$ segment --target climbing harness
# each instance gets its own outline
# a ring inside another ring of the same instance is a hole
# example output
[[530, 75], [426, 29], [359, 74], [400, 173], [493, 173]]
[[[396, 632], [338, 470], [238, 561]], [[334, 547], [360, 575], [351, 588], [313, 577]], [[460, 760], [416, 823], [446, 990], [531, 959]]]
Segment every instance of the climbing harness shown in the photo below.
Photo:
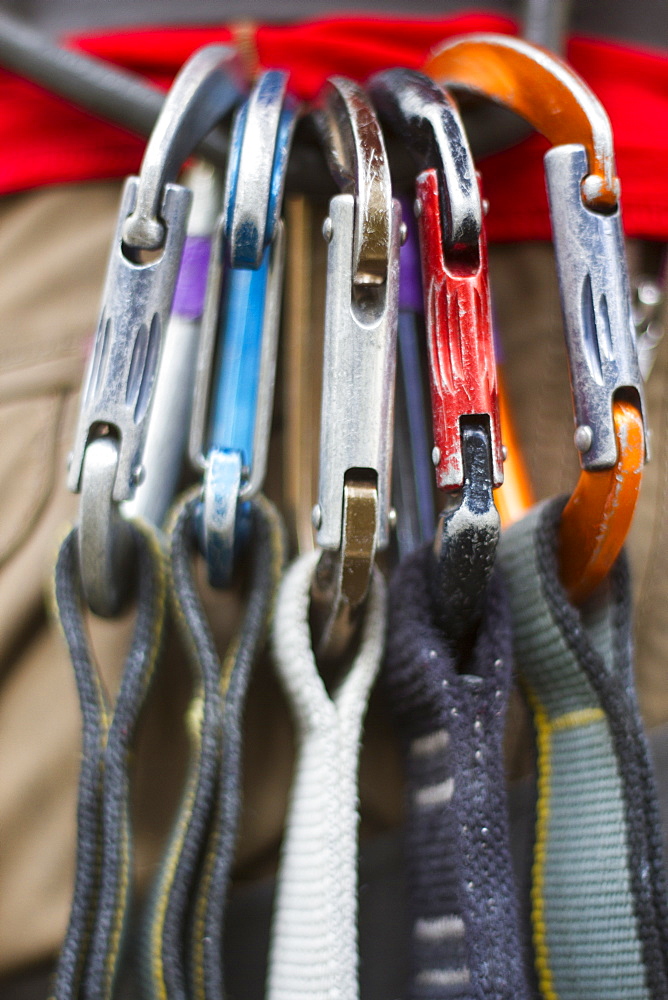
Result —
[[606, 575], [624, 542], [635, 508], [645, 455], [642, 382], [637, 363], [619, 205], [619, 184], [615, 174], [612, 136], [608, 117], [593, 93], [559, 59], [525, 42], [500, 36], [473, 35], [447, 43], [430, 56], [426, 71], [444, 85], [487, 96], [521, 115], [555, 144], [544, 158], [568, 352], [576, 429], [575, 440], [584, 470], [562, 518], [561, 564], [564, 583], [574, 600], [584, 599]]
[[[170, 92], [147, 147], [139, 178], [129, 178], [125, 185], [107, 273], [100, 320], [86, 378], [74, 446], [69, 463], [68, 487], [81, 495], [79, 534], [82, 582], [87, 603], [98, 615], [114, 616], [128, 594], [129, 537], [118, 504], [132, 497], [145, 472], [142, 459], [148, 420], [164, 332], [167, 328], [184, 243], [191, 193], [172, 179], [200, 138], [207, 134], [239, 97], [241, 88], [235, 56], [230, 48], [213, 46], [200, 50], [181, 71]], [[154, 260], [142, 260], [142, 250], [160, 252]]]

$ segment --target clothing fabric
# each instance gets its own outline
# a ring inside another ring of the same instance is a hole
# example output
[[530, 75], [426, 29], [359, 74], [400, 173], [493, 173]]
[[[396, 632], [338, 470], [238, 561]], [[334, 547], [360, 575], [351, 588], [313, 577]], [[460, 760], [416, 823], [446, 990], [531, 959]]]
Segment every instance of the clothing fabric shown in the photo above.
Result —
[[426, 546], [402, 561], [391, 581], [387, 654], [382, 677], [403, 746], [406, 775], [407, 814], [405, 843], [409, 905], [413, 921], [411, 938], [412, 972], [407, 996], [414, 1000], [484, 997], [490, 1000], [530, 997], [524, 969], [516, 891], [511, 859], [503, 757], [503, 735], [512, 674], [511, 616], [499, 574], [491, 579], [473, 650], [460, 658], [445, 629], [436, 624], [431, 585], [433, 551]]
[[668, 911], [657, 794], [635, 695], [631, 651], [630, 592], [626, 562], [622, 556], [598, 591], [578, 610], [568, 602], [558, 575], [558, 526], [564, 500], [537, 507], [502, 536], [499, 552], [500, 565], [508, 582], [517, 666], [527, 690], [537, 731], [539, 792], [533, 874], [533, 938], [541, 995], [564, 998], [657, 998], [668, 992]]

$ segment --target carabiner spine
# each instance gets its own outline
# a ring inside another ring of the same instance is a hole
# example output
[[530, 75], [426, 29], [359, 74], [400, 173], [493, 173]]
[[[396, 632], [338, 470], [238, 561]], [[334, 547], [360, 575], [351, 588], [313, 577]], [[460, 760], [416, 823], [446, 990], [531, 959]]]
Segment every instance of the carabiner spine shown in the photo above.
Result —
[[198, 473], [206, 470], [207, 433], [208, 415], [212, 391], [211, 384], [217, 339], [224, 266], [224, 238], [226, 226], [226, 219], [224, 211], [218, 218], [213, 234], [200, 336], [188, 446], [188, 454], [191, 465]]
[[491, 306], [487, 267], [487, 251], [484, 226], [481, 230], [475, 259], [466, 254], [459, 260], [455, 257], [448, 261], [444, 255], [438, 175], [435, 169], [428, 169], [416, 177], [416, 193], [424, 290], [435, 447], [433, 455], [438, 489], [449, 490], [463, 487], [464, 479], [460, 419], [467, 416], [488, 416], [492, 457], [493, 481], [495, 488], [503, 482], [503, 464], [497, 382], [491, 316]]

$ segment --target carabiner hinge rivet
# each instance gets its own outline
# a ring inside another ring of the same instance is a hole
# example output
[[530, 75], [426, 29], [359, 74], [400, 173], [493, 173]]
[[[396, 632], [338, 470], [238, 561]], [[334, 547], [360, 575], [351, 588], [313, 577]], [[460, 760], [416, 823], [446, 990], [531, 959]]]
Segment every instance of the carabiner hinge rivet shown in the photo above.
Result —
[[591, 427], [587, 425], [582, 425], [577, 427], [574, 433], [574, 441], [576, 449], [583, 454], [589, 451], [593, 442], [593, 432]]
[[333, 223], [331, 217], [327, 216], [324, 220], [322, 226], [322, 234], [326, 242], [330, 244], [333, 234]]

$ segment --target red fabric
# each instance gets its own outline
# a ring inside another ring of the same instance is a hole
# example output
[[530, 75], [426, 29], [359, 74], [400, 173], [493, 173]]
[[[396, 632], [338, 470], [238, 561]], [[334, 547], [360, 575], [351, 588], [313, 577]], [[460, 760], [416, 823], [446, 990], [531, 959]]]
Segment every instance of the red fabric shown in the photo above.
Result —
[[[629, 235], [668, 240], [668, 56], [582, 38], [572, 38], [568, 51], [569, 61], [599, 96], [611, 117], [615, 134], [618, 170], [622, 183], [625, 227]], [[120, 176], [137, 171], [145, 142], [106, 124], [8, 73], [0, 73], [0, 195], [38, 186]], [[376, 70], [396, 65], [420, 68], [431, 48], [444, 38], [472, 31], [516, 32], [513, 21], [495, 16], [473, 14], [438, 20], [406, 20], [346, 17], [310, 21], [291, 26], [268, 25], [257, 28], [256, 45], [261, 66], [290, 69], [292, 89], [304, 100], [314, 96], [327, 76], [338, 72], [362, 80]], [[534, 136], [518, 147], [481, 163], [485, 193], [491, 203], [487, 230], [491, 240], [546, 239], [550, 234], [542, 169], [543, 139]], [[213, 41], [230, 41], [234, 34], [227, 28], [203, 27], [132, 30], [69, 39], [68, 45], [142, 74], [165, 87], [188, 56], [200, 46]]]

